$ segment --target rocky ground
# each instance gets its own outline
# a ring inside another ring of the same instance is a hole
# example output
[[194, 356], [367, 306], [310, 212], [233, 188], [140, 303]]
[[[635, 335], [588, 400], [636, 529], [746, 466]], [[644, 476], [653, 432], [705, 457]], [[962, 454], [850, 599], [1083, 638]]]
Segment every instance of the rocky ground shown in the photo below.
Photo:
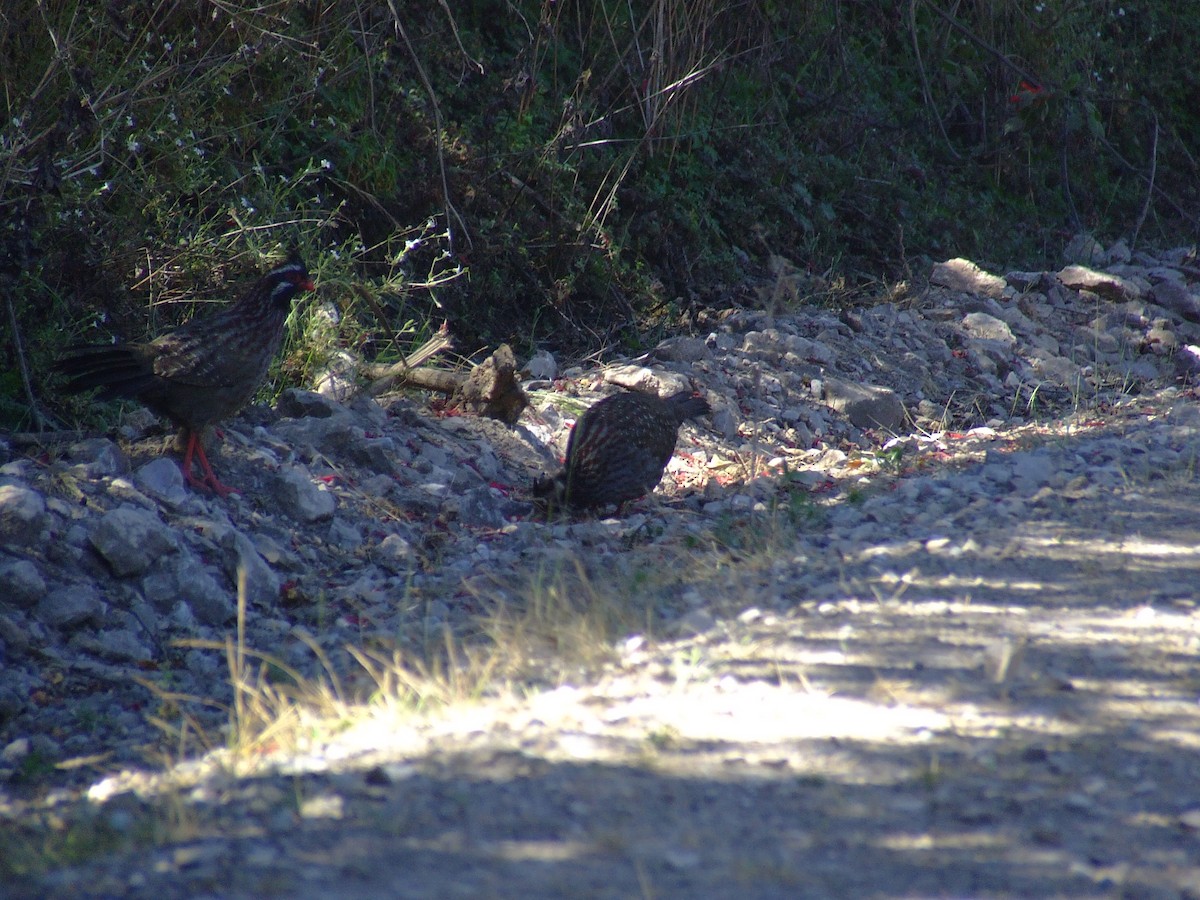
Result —
[[[1200, 267], [1187, 249], [1147, 255], [1077, 241], [1072, 264], [1057, 272], [989, 274], [962, 260], [936, 266], [926, 284], [844, 313], [796, 302], [800, 280], [782, 259], [756, 310], [731, 310], [623, 365], [558, 373], [535, 357], [526, 384], [534, 401], [513, 430], [401, 396], [344, 402], [298, 390], [231, 423], [213, 455], [219, 475], [243, 492], [225, 501], [187, 491], [152, 417], [133, 414], [117, 434], [44, 447], [7, 439], [0, 471], [0, 892], [11, 896], [252, 897], [790, 897], [1059, 896], [1200, 897], [1200, 615], [1196, 609], [1200, 563], [1200, 413], [1191, 384], [1200, 362]], [[614, 386], [703, 391], [714, 414], [686, 428], [660, 491], [615, 518], [543, 519], [526, 502], [529, 480], [552, 465], [576, 413]], [[227, 730], [231, 664], [220, 648], [237, 627], [237, 573], [245, 573], [243, 646], [274, 655], [272, 684], [288, 684], [284, 671], [337, 686], [323, 710], [339, 714], [241, 744]], [[388, 681], [381, 662], [399, 659], [412, 680]]]

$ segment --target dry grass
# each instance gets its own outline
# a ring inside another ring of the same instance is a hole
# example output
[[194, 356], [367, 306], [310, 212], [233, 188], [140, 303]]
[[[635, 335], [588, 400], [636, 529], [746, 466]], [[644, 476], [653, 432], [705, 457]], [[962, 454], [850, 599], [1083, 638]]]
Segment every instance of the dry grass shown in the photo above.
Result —
[[546, 682], [573, 672], [594, 669], [612, 658], [614, 640], [631, 633], [653, 632], [655, 586], [652, 578], [629, 568], [628, 561], [605, 558], [606, 576], [601, 580], [580, 558], [572, 556], [543, 563], [536, 571], [509, 584], [497, 583], [483, 595], [491, 610], [481, 625], [506, 676], [516, 681]]
[[[653, 542], [588, 562], [573, 554], [547, 560], [531, 572], [469, 586], [483, 612], [471, 637], [456, 636], [447, 629], [442, 640], [418, 653], [389, 648], [346, 647], [346, 651], [366, 675], [366, 690], [348, 688], [317, 638], [296, 631], [319, 663], [320, 676], [307, 675], [272, 654], [245, 646], [246, 597], [244, 579], [239, 578], [237, 630], [224, 641], [184, 641], [181, 646], [223, 653], [228, 668], [229, 700], [183, 694], [145, 679], [141, 681], [160, 701], [150, 720], [169, 737], [171, 759], [179, 760], [215, 751], [237, 772], [254, 769], [264, 758], [297, 751], [371, 717], [384, 714], [392, 720], [427, 714], [500, 696], [525, 694], [587, 677], [617, 659], [619, 642], [630, 637], [653, 644], [676, 620], [699, 602], [718, 615], [738, 611], [751, 601], [746, 572], [765, 572], [793, 539], [795, 528], [786, 512], [718, 524], [690, 546], [664, 546]], [[202, 710], [219, 709], [225, 720], [216, 730]]]

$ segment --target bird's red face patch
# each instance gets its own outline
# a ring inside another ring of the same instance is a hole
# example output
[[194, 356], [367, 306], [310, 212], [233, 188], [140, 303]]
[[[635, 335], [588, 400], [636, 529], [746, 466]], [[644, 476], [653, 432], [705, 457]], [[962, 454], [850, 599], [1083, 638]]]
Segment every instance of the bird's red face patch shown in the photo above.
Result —
[[288, 274], [288, 280], [302, 290], [309, 291], [315, 290], [315, 285], [311, 277], [299, 272]]

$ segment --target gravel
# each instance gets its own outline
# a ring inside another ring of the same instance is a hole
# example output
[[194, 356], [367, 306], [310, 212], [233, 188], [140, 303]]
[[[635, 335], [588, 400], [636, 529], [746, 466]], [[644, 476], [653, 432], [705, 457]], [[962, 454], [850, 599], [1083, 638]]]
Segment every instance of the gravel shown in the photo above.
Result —
[[[938, 264], [920, 292], [840, 313], [815, 306], [711, 313], [699, 331], [601, 369], [566, 369], [541, 352], [526, 376], [533, 402], [516, 427], [435, 410], [408, 395], [340, 403], [314, 392], [287, 391], [274, 410], [250, 409], [213, 449], [222, 478], [244, 491], [224, 501], [185, 490], [152, 416], [134, 416], [120, 441], [97, 437], [47, 451], [0, 438], [0, 865], [9, 896], [152, 897], [591, 897], [1200, 896], [1200, 707], [1197, 703], [1200, 411], [1190, 379], [1199, 338], [1200, 274], [1188, 249], [1136, 254], [1118, 243], [1102, 259], [1052, 272], [990, 273], [964, 259]], [[367, 699], [375, 685], [348, 649], [420, 659], [434, 646], [485, 647], [498, 610], [533, 602], [521, 578], [578, 570], [577, 619], [601, 596], [640, 610], [640, 622], [590, 662], [552, 653], [468, 700], [416, 711], [379, 701], [334, 725], [313, 723], [298, 746], [263, 745], [248, 757], [200, 746], [223, 728], [231, 695], [222, 645], [236, 631], [239, 571], [246, 580], [245, 646], [268, 651], [305, 679], [336, 679], [346, 702]], [[553, 466], [578, 411], [618, 386], [702, 390], [714, 414], [685, 428], [661, 487], [619, 517], [544, 520], [527, 501], [530, 480]]]

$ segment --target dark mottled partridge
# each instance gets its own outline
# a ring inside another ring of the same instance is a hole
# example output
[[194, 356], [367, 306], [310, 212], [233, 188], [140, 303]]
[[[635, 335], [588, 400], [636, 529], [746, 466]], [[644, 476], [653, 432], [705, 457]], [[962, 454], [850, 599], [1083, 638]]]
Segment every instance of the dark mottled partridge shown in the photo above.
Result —
[[627, 392], [608, 397], [591, 406], [577, 422], [570, 436], [563, 470], [552, 477], [538, 479], [533, 486], [533, 495], [552, 505], [563, 505], [583, 509], [623, 503], [653, 491], [676, 447], [679, 428], [684, 421], [711, 412], [708, 402], [686, 390], [664, 399], [652, 394]]
[[[260, 278], [238, 302], [211, 316], [195, 320], [147, 342], [71, 347], [55, 368], [71, 378], [64, 388], [71, 393], [99, 387], [98, 399], [134, 399], [178, 425], [186, 445], [182, 466], [185, 480], [194, 487], [202, 483], [222, 497], [236, 489], [220, 483], [209, 464], [201, 440], [204, 429], [236, 413], [253, 397], [281, 345], [286, 317], [297, 293], [314, 287], [304, 263], [295, 255]], [[199, 460], [204, 478], [197, 480], [192, 474], [193, 455]]]

